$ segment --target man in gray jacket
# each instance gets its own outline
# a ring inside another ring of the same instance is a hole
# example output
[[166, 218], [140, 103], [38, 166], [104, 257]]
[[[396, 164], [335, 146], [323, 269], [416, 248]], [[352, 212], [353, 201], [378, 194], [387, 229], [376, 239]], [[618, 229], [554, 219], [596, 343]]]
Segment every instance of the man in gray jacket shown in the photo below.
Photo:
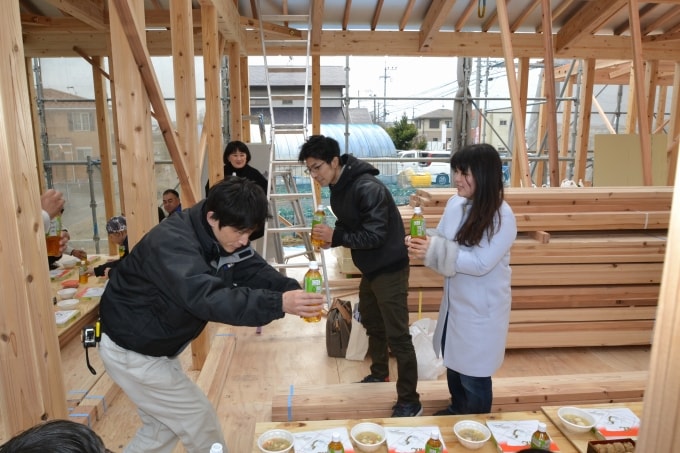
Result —
[[147, 233], [116, 268], [108, 283], [100, 304], [102, 331], [100, 355], [108, 373], [137, 407], [143, 424], [124, 452], [129, 453], [171, 453], [179, 439], [189, 453], [206, 453], [213, 443], [225, 443], [215, 410], [198, 386], [184, 373], [177, 357], [188, 344], [202, 332], [208, 321], [252, 327], [264, 325], [289, 313], [305, 317], [316, 315], [324, 302], [323, 295], [304, 292], [295, 280], [283, 276], [250, 248], [248, 236], [266, 221], [268, 210], [266, 195], [258, 185], [242, 178], [234, 177], [215, 185], [206, 199], [169, 217]]

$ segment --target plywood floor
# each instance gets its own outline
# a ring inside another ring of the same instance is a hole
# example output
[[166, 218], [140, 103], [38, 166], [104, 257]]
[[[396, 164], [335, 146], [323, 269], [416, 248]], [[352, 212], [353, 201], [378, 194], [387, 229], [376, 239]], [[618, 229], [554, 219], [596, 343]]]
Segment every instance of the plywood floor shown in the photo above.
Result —
[[[261, 334], [256, 334], [255, 329], [222, 325], [216, 326], [218, 333], [230, 333], [236, 337], [236, 350], [225, 378], [225, 385], [217, 410], [222, 422], [230, 453], [236, 453], [251, 451], [255, 422], [270, 420], [272, 395], [280, 388], [311, 383], [350, 383], [358, 380], [368, 373], [368, 361], [360, 362], [329, 358], [325, 351], [325, 323], [308, 324], [289, 314], [283, 319], [264, 327]], [[512, 350], [507, 352], [505, 362], [496, 376], [509, 376], [567, 374], [586, 372], [605, 372], [647, 370], [649, 363], [650, 347], [621, 347], [617, 348], [583, 348]], [[140, 425], [134, 407], [121, 392], [111, 403], [104, 418], [92, 426], [103, 437], [108, 448], [115, 452], [121, 451]], [[104, 370], [96, 351], [91, 351], [90, 360], [100, 374], [92, 376], [85, 366], [83, 349], [77, 341], [64, 347], [63, 358], [67, 390], [81, 391], [91, 387]], [[181, 357], [186, 370], [194, 379], [199, 373], [191, 368], [190, 350], [186, 350]], [[397, 368], [393, 362], [393, 376]], [[176, 452], [185, 451], [179, 447]]]

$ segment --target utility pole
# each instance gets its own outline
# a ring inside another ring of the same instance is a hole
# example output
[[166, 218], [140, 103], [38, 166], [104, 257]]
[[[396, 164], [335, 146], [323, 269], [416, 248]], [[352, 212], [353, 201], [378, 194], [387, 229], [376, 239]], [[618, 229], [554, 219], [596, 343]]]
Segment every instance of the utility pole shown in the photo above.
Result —
[[395, 66], [387, 66], [387, 64], [385, 64], [384, 71], [384, 75], [379, 77], [384, 79], [383, 80], [384, 84], [383, 97], [383, 121], [381, 122], [385, 123], [386, 121], [386, 85], [387, 79], [391, 77], [387, 75], [387, 71], [390, 70], [395, 70], [398, 68]]

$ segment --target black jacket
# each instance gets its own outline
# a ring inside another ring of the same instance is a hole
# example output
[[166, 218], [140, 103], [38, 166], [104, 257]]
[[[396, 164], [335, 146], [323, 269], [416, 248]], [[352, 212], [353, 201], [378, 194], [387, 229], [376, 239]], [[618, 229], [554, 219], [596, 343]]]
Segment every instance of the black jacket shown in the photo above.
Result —
[[341, 155], [342, 172], [337, 183], [330, 186], [330, 201], [333, 212], [337, 218], [331, 246], [344, 246], [350, 248], [353, 262], [368, 279], [385, 272], [393, 272], [409, 265], [407, 250], [404, 243], [405, 234], [402, 219], [390, 191], [376, 176], [379, 172], [375, 167], [350, 155]]
[[205, 218], [204, 200], [192, 207], [174, 214], [149, 231], [120, 263], [112, 274], [101, 299], [100, 310], [103, 331], [119, 346], [143, 354], [153, 356], [176, 356], [193, 339], [199, 335], [208, 321], [247, 326], [260, 326], [283, 317], [281, 292], [300, 288], [298, 282], [283, 275], [267, 264], [265, 260], [248, 247], [229, 255], [219, 246]]

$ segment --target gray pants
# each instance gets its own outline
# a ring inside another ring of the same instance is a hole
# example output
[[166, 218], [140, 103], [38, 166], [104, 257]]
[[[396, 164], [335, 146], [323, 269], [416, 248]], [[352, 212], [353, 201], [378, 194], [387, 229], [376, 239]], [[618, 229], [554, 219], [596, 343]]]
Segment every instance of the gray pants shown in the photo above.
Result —
[[129, 444], [124, 448], [124, 453], [171, 453], [180, 439], [188, 453], [204, 453], [210, 451], [211, 444], [218, 442], [226, 446], [223, 434], [216, 412], [203, 392], [184, 372], [177, 358], [146, 356], [120, 347], [104, 333], [100, 341], [99, 353], [108, 374], [121, 388], [136, 406], [143, 425]]

